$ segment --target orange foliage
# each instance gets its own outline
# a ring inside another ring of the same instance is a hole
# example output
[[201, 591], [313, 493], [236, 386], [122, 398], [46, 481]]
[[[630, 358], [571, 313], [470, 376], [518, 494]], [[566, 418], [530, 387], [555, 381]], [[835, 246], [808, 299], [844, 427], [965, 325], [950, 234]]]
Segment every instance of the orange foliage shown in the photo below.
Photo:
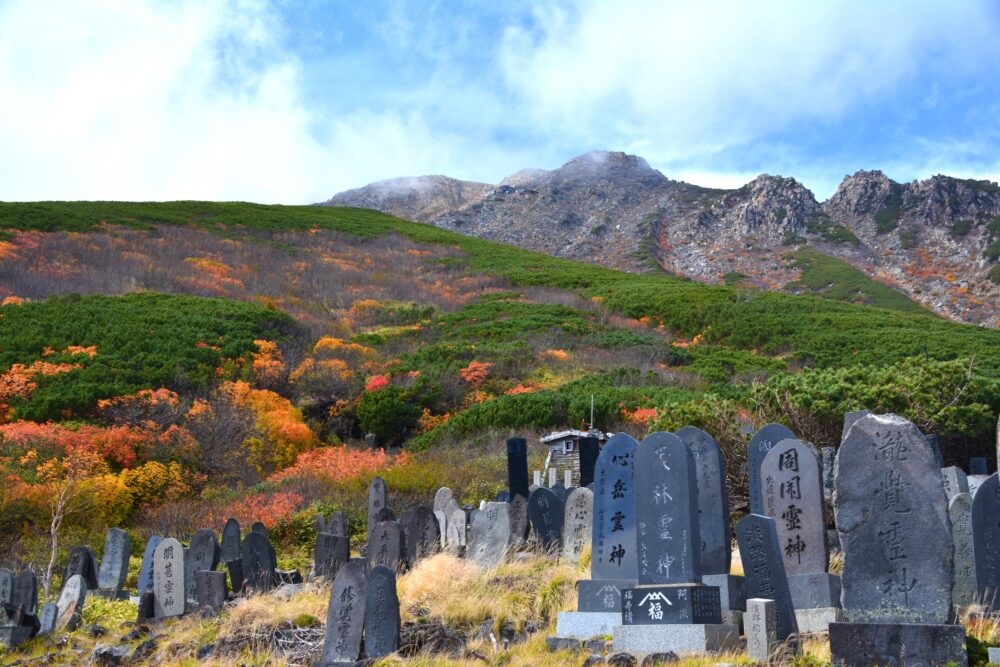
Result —
[[258, 521], [271, 528], [290, 519], [303, 500], [303, 495], [292, 492], [272, 492], [267, 494], [246, 496], [228, 506], [222, 513], [208, 521], [209, 524], [219, 524], [229, 517], [234, 517], [243, 525], [249, 525]]
[[5, 420], [9, 409], [8, 402], [13, 398], [27, 398], [34, 392], [38, 385], [37, 381], [40, 377], [57, 375], [63, 373], [67, 373], [80, 368], [80, 364], [54, 363], [38, 360], [27, 366], [23, 364], [13, 364], [9, 370], [0, 376], [0, 420]]
[[[303, 421], [301, 413], [288, 400], [269, 390], [252, 389], [245, 381], [225, 382], [220, 388], [221, 392], [228, 393], [236, 404], [249, 408], [255, 414], [257, 427], [269, 442], [249, 442], [249, 456], [252, 464], [261, 472], [267, 469], [280, 469], [292, 463], [298, 454], [315, 446], [318, 442], [316, 435]], [[196, 403], [188, 414], [202, 410], [208, 406], [201, 406]]]
[[550, 349], [542, 351], [541, 355], [545, 358], [561, 362], [568, 362], [570, 354], [567, 351], [558, 349]]
[[254, 342], [258, 349], [253, 355], [252, 367], [259, 382], [265, 385], [274, 385], [281, 382], [284, 372], [283, 358], [280, 350], [275, 342], [266, 340], [255, 340]]
[[70, 356], [83, 355], [89, 357], [93, 357], [97, 355], [97, 345], [89, 346], [80, 346], [70, 345], [62, 353], [72, 355]]
[[699, 334], [690, 340], [680, 339], [671, 343], [673, 347], [688, 349], [688, 348], [695, 347], [703, 340], [704, 334]]
[[365, 386], [365, 391], [370, 392], [375, 392], [388, 387], [390, 383], [389, 378], [384, 375], [375, 375], [367, 380]]
[[350, 449], [344, 446], [330, 446], [317, 448], [300, 454], [294, 464], [267, 477], [269, 482], [279, 482], [305, 476], [317, 477], [333, 482], [338, 482], [363, 476], [395, 467], [407, 465], [409, 461], [408, 455], [404, 452], [394, 457], [387, 454], [384, 449], [374, 450], [360, 450]]
[[625, 420], [631, 423], [643, 426], [649, 426], [657, 417], [657, 410], [654, 408], [638, 408], [632, 411], [623, 410], [622, 415]]
[[446, 422], [451, 416], [450, 412], [442, 415], [432, 415], [429, 408], [424, 408], [421, 415], [418, 420], [418, 426], [417, 433], [422, 434], [427, 432]]
[[86, 450], [123, 468], [131, 467], [135, 462], [139, 452], [153, 443], [157, 436], [145, 430], [122, 426], [102, 427], [88, 425], [70, 426], [50, 422], [40, 423], [25, 421], [17, 421], [9, 424], [0, 425], [0, 438], [25, 450], [40, 452], [43, 458], [60, 457], [71, 451]]
[[469, 365], [459, 370], [459, 374], [461, 378], [474, 388], [478, 388], [485, 380], [492, 365], [491, 363], [485, 362], [471, 361]]
[[24, 299], [16, 296], [7, 296], [0, 302], [0, 306], [17, 305], [21, 305], [24, 303]]
[[537, 386], [530, 384], [520, 384], [508, 390], [504, 393], [508, 395], [514, 395], [530, 393], [540, 390]]

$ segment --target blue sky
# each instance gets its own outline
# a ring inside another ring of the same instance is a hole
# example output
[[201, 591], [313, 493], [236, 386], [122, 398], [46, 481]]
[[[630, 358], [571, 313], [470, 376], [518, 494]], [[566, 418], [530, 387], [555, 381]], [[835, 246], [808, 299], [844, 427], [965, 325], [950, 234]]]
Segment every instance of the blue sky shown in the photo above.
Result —
[[241, 0], [0, 0], [0, 199], [233, 199], [289, 203], [322, 201], [338, 191], [392, 176], [434, 174], [494, 182], [524, 167], [553, 168], [588, 149], [622, 150], [640, 155], [669, 177], [712, 186], [737, 186], [764, 172], [795, 176], [825, 199], [845, 175], [860, 169], [881, 169], [902, 182], [939, 173], [996, 180], [1000, 175], [1000, 4], [992, 0], [813, 2], [765, 0], [674, 1], [440, 2]]

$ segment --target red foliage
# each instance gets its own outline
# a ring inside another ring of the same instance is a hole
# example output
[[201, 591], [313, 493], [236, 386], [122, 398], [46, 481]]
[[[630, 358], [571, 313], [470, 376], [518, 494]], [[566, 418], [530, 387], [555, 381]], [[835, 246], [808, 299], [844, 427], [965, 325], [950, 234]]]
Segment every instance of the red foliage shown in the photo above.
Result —
[[489, 370], [492, 364], [485, 362], [471, 361], [469, 365], [459, 370], [460, 377], [468, 383], [471, 387], [476, 388], [480, 386], [485, 380], [488, 375]]
[[375, 375], [368, 379], [365, 385], [365, 391], [372, 392], [378, 391], [389, 386], [390, 383], [389, 378], [383, 375]]

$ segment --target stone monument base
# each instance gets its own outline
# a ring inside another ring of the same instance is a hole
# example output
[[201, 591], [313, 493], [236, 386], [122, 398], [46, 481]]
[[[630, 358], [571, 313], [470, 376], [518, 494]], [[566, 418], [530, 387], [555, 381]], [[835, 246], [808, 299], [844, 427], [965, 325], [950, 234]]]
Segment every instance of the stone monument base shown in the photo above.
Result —
[[791, 575], [787, 577], [793, 605], [796, 610], [805, 609], [836, 607], [840, 607], [841, 581], [840, 576], [827, 573], [811, 573], [807, 574]]
[[744, 617], [745, 611], [722, 609], [721, 613], [722, 623], [725, 624], [729, 624], [737, 626], [741, 635], [744, 634]]
[[654, 653], [671, 651], [678, 654], [696, 654], [710, 652], [738, 651], [741, 643], [738, 629], [735, 625], [725, 624], [676, 624], [672, 625], [615, 625], [612, 630], [612, 651], [637, 654]]
[[33, 634], [33, 627], [27, 626], [9, 625], [11, 626], [0, 626], [0, 647], [12, 648], [31, 638]]
[[587, 639], [598, 636], [610, 635], [613, 627], [622, 623], [622, 612], [577, 612], [560, 612], [557, 617], [556, 636], [566, 638]]
[[798, 629], [800, 634], [807, 634], [828, 633], [830, 623], [843, 622], [843, 613], [841, 609], [837, 607], [823, 607], [825, 608], [797, 609], [795, 613]]
[[636, 580], [603, 580], [583, 579], [578, 581], [578, 604], [577, 609], [581, 612], [616, 612], [620, 614], [622, 609], [621, 598], [621, 590], [637, 586]]
[[829, 629], [832, 667], [875, 667], [888, 664], [897, 664], [909, 667], [935, 667], [951, 663], [963, 667], [968, 667], [968, 658], [965, 645], [965, 631], [962, 626], [953, 625], [889, 623], [831, 623]]
[[722, 610], [746, 611], [746, 597], [745, 578], [741, 576], [725, 574], [702, 575], [702, 583], [707, 586], [714, 586], [720, 588], [720, 599]]

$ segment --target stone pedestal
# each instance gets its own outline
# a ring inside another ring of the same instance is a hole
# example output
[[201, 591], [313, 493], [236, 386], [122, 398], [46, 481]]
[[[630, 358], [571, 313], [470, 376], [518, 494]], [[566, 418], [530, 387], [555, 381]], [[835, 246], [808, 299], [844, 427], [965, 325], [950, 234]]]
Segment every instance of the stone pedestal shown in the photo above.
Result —
[[839, 576], [827, 573], [809, 573], [811, 574], [789, 575], [788, 580], [793, 605], [795, 609], [808, 609], [836, 607], [840, 607], [841, 581]]
[[622, 624], [622, 612], [577, 612], [560, 612], [557, 617], [556, 636], [562, 638], [588, 639], [592, 637], [610, 635], [614, 626]]
[[721, 612], [719, 592], [717, 587], [698, 584], [666, 584], [662, 585], [647, 585], [623, 589], [622, 594], [622, 625], [699, 624], [721, 624]]
[[741, 635], [744, 634], [744, 621], [745, 611], [722, 609], [721, 612], [722, 623], [737, 626]]
[[828, 633], [830, 623], [842, 622], [844, 618], [842, 610], [836, 607], [819, 607], [821, 608], [803, 609], [798, 609], [795, 613], [798, 628], [800, 634], [807, 634]]
[[719, 624], [651, 625], [616, 625], [612, 630], [612, 651], [617, 652], [625, 652], [635, 654], [657, 653], [671, 651], [677, 654], [703, 654], [707, 652], [726, 652], [739, 650], [741, 645], [738, 628], [734, 625]]
[[634, 587], [638, 583], [634, 580], [616, 580], [612, 579], [604, 580], [578, 580], [578, 612], [616, 612], [620, 614], [622, 608], [621, 599], [621, 591], [626, 588]]
[[888, 623], [833, 623], [829, 627], [832, 667], [874, 667], [890, 664], [904, 665], [908, 667], [935, 667], [952, 663], [962, 667], [968, 667], [968, 658], [965, 646], [965, 632], [962, 626], [952, 625]]
[[745, 577], [726, 574], [702, 575], [702, 583], [707, 586], [719, 587], [720, 593], [720, 603], [723, 610], [731, 610], [746, 611], [746, 596]]

